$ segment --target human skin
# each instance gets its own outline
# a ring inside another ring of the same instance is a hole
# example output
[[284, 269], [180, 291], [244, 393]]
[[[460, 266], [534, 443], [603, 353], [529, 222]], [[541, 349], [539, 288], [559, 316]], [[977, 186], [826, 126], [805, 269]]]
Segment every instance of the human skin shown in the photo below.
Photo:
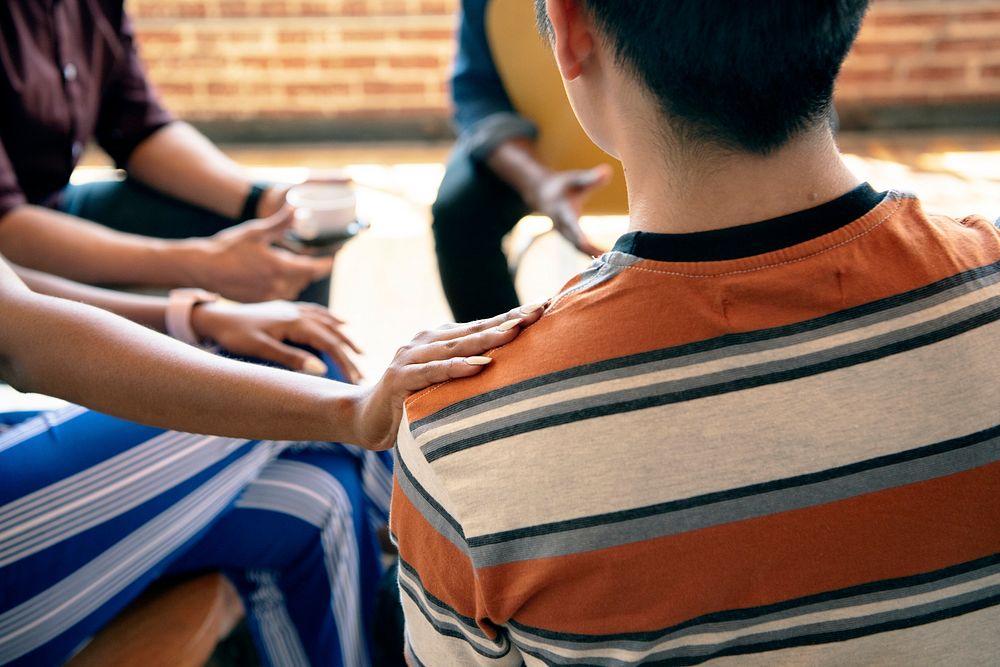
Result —
[[766, 156], [723, 149], [709, 144], [687, 142], [671, 130], [671, 122], [632, 73], [619, 65], [614, 52], [578, 0], [547, 0], [547, 11], [553, 30], [552, 49], [572, 106], [585, 131], [598, 146], [622, 162], [628, 187], [630, 231], [669, 233], [695, 232], [753, 223], [817, 206], [847, 193], [860, 183], [842, 161], [827, 120], [821, 119]]
[[[44, 207], [26, 204], [13, 209], [0, 218], [0, 252], [14, 263], [84, 283], [146, 285], [168, 287], [201, 287], [240, 301], [250, 302], [293, 298], [312, 282], [330, 275], [333, 259], [299, 256], [274, 246], [291, 224], [291, 211], [283, 207], [285, 188], [269, 188], [259, 201], [255, 220], [225, 230], [211, 237], [179, 240], [156, 239], [118, 231]], [[130, 176], [165, 194], [229, 217], [238, 217], [253, 183], [248, 174], [203, 136], [185, 123], [175, 122], [162, 127], [139, 144], [130, 157], [126, 169]]]
[[486, 165], [517, 192], [532, 210], [550, 217], [556, 230], [573, 245], [584, 254], [595, 256], [602, 254], [603, 250], [591, 242], [583, 232], [579, 223], [580, 212], [587, 197], [595, 190], [606, 185], [611, 180], [611, 170], [606, 164], [589, 169], [554, 171], [538, 159], [532, 144], [527, 138], [514, 138], [501, 143], [486, 159]]
[[425, 332], [399, 350], [380, 381], [367, 388], [219, 357], [179, 342], [99, 308], [32, 291], [0, 257], [0, 377], [17, 389], [48, 394], [115, 416], [155, 426], [185, 431], [254, 439], [340, 441], [378, 450], [392, 447], [405, 400], [411, 393], [435, 383], [478, 374], [491, 359], [480, 354], [512, 341], [521, 329], [541, 317], [542, 307], [518, 309], [492, 319]]

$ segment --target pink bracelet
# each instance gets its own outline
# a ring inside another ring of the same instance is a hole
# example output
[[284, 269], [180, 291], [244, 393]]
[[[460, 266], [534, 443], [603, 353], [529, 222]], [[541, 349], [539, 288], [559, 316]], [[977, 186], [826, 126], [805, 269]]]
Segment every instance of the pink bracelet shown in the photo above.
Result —
[[191, 324], [192, 311], [195, 306], [204, 303], [213, 303], [219, 299], [220, 295], [196, 288], [173, 289], [169, 292], [165, 318], [165, 326], [167, 334], [176, 340], [199, 347], [202, 343]]

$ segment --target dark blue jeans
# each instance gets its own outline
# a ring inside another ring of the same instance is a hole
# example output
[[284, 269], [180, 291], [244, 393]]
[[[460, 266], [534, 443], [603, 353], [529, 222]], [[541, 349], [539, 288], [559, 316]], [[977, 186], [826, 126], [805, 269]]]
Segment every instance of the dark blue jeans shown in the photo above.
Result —
[[443, 288], [454, 317], [457, 321], [469, 321], [493, 316], [518, 306], [518, 299], [501, 243], [504, 236], [530, 211], [520, 195], [485, 166], [474, 162], [459, 145], [452, 153], [432, 211], [437, 260]]

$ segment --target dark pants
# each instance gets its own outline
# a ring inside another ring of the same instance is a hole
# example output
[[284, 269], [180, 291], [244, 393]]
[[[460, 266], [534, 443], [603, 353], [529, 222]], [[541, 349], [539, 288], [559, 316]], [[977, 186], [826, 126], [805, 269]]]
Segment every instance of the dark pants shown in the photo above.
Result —
[[[69, 185], [64, 191], [60, 207], [63, 212], [124, 232], [150, 237], [173, 239], [210, 236], [242, 221], [224, 216], [170, 197], [130, 179], [122, 181], [100, 181], [83, 185]], [[298, 299], [325, 305], [329, 303], [330, 279], [325, 279], [308, 286]]]
[[516, 307], [519, 301], [501, 244], [503, 238], [530, 210], [518, 194], [483, 165], [474, 163], [461, 147], [457, 147], [450, 158], [432, 210], [434, 235], [439, 271], [445, 294], [456, 321], [468, 321], [489, 317]]

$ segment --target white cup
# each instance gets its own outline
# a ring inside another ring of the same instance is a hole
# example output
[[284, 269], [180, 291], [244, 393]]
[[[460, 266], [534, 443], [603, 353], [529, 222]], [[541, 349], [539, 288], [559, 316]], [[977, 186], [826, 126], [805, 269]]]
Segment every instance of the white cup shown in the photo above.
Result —
[[356, 196], [350, 185], [343, 183], [307, 183], [290, 187], [285, 199], [294, 209], [294, 219], [293, 228], [296, 234], [304, 240], [312, 240], [325, 235], [344, 233], [356, 220]]

